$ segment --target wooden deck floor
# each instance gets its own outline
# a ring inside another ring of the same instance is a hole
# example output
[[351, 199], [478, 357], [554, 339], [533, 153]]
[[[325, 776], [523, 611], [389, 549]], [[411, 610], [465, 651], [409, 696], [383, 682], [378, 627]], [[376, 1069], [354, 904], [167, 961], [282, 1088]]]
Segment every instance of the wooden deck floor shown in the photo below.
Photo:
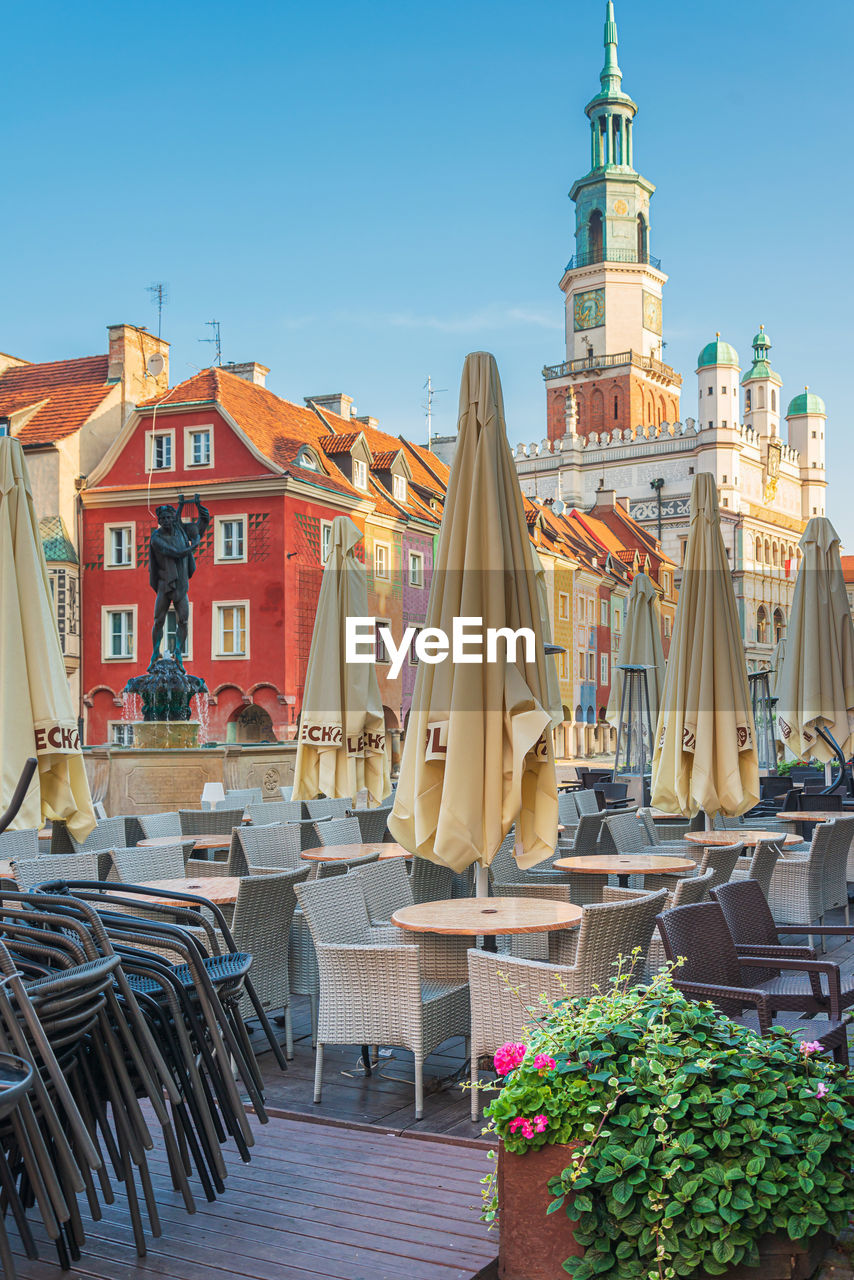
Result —
[[148, 1240], [148, 1256], [137, 1259], [121, 1193], [99, 1223], [86, 1222], [87, 1240], [81, 1261], [65, 1274], [59, 1271], [52, 1246], [42, 1234], [39, 1240], [40, 1262], [32, 1262], [16, 1252], [19, 1280], [101, 1280], [373, 1280], [493, 1280], [498, 1234], [488, 1232], [478, 1219], [479, 1181], [488, 1168], [484, 1150], [466, 1144], [376, 1133], [274, 1118], [265, 1126], [257, 1126], [251, 1164], [243, 1165], [231, 1151], [225, 1194], [211, 1205], [200, 1199], [196, 1215], [188, 1216], [171, 1185], [162, 1150], [149, 1157], [164, 1229], [160, 1240]]

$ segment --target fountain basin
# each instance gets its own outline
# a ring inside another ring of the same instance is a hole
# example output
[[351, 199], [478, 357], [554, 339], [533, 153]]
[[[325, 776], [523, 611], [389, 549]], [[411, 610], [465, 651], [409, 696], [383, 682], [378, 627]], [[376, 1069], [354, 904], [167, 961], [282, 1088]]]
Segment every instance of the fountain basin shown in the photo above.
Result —
[[200, 725], [197, 721], [181, 720], [152, 720], [133, 723], [133, 748], [144, 750], [176, 749], [196, 748], [199, 744]]

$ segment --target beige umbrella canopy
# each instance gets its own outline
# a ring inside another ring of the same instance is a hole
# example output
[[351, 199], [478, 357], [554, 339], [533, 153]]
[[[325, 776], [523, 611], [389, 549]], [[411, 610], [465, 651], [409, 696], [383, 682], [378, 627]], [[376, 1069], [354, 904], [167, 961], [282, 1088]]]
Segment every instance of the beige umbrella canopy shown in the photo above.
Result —
[[550, 725], [548, 681], [537, 590], [518, 479], [506, 435], [501, 387], [495, 358], [484, 352], [467, 356], [461, 382], [457, 447], [450, 479], [431, 586], [426, 625], [452, 637], [455, 619], [478, 620], [474, 628], [525, 628], [534, 634], [533, 653], [526, 654], [524, 640], [504, 659], [504, 642], [496, 645], [500, 661], [419, 662], [390, 830], [398, 841], [421, 857], [461, 870], [474, 863], [487, 867], [512, 824], [516, 822], [516, 856], [521, 866], [530, 867], [553, 853], [557, 834], [557, 793]]
[[854, 748], [854, 632], [839, 553], [839, 539], [831, 523], [824, 516], [810, 519], [800, 542], [803, 555], [795, 586], [787, 632], [784, 663], [776, 681], [778, 734], [788, 750], [803, 759], [813, 758], [828, 763], [836, 754], [815, 732], [820, 726], [830, 732], [848, 758]]
[[19, 829], [40, 827], [46, 820], [65, 820], [71, 834], [82, 842], [97, 824], [80, 747], [77, 720], [73, 707], [51, 602], [48, 575], [23, 451], [17, 439], [0, 438], [0, 787], [0, 810], [6, 809], [27, 758], [35, 756], [39, 762], [36, 774], [12, 826]]
[[305, 801], [322, 794], [332, 798], [355, 797], [363, 787], [377, 804], [392, 791], [383, 711], [374, 662], [346, 662], [346, 618], [366, 618], [368, 611], [366, 572], [354, 553], [363, 534], [349, 517], [337, 517], [332, 524], [331, 544], [322, 579], [309, 656], [301, 716], [292, 798]]
[[609, 722], [615, 726], [619, 718], [623, 683], [622, 665], [646, 665], [651, 725], [653, 732], [657, 723], [665, 670], [665, 664], [661, 634], [661, 622], [657, 591], [651, 579], [644, 573], [639, 573], [633, 578], [628, 597], [626, 619], [618, 653], [606, 715]]
[[717, 494], [713, 477], [706, 473], [695, 476], [692, 489], [690, 527], [673, 635], [666, 668], [652, 770], [652, 805], [664, 811], [694, 816], [702, 809], [711, 817], [720, 812], [732, 817], [741, 814], [757, 803], [759, 796], [758, 762], [744, 653], [730, 571], [721, 534]]
[[780, 638], [775, 647], [771, 667], [772, 667], [769, 679], [769, 689], [772, 697], [778, 698], [781, 690], [781, 677], [784, 664], [787, 645], [785, 638]]
[[[552, 644], [548, 591], [545, 568], [533, 543], [529, 541], [536, 582], [538, 604], [543, 645], [548, 646]], [[554, 654], [546, 653], [545, 662], [547, 689], [547, 709], [549, 712], [551, 729], [557, 728], [563, 721], [563, 708], [556, 662]]]

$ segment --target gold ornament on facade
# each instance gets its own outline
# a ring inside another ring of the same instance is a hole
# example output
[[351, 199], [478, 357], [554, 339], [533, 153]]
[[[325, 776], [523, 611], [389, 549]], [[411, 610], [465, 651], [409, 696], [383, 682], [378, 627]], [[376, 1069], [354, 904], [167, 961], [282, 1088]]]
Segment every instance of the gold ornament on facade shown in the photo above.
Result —
[[628, 211], [628, 203], [623, 199], [617, 199], [614, 203], [614, 211], [617, 215], [624, 216]]
[[764, 497], [764, 503], [770, 503], [775, 497], [779, 479], [782, 444], [778, 439], [771, 439], [769, 443], [766, 463]]

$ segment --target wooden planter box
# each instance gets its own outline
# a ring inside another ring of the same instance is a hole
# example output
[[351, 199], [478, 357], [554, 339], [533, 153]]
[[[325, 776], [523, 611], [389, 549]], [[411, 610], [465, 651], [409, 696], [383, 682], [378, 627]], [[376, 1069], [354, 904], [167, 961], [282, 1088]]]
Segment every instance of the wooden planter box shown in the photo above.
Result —
[[[547, 1216], [548, 1206], [553, 1198], [547, 1184], [568, 1166], [573, 1151], [582, 1144], [548, 1145], [522, 1155], [507, 1153], [502, 1144], [499, 1148], [497, 1177], [500, 1233], [498, 1275], [500, 1280], [557, 1280], [566, 1275], [562, 1264], [566, 1258], [583, 1256], [585, 1250], [575, 1242], [572, 1223], [562, 1210]], [[761, 1263], [759, 1267], [735, 1266], [724, 1272], [720, 1280], [809, 1280], [829, 1248], [830, 1236], [821, 1233], [807, 1241], [791, 1241], [784, 1235], [765, 1236], [760, 1242]]]

